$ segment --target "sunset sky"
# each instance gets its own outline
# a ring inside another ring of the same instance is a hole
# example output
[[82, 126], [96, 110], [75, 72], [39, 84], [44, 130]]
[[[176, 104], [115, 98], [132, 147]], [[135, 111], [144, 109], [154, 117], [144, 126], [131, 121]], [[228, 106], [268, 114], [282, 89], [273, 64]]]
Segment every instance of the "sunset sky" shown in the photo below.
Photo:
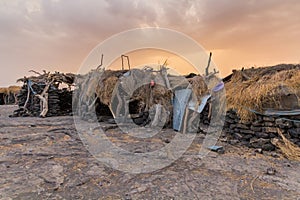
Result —
[[[15, 84], [16, 79], [31, 74], [27, 72], [32, 69], [37, 71], [46, 70], [76, 73], [83, 61], [94, 47], [112, 35], [134, 28], [145, 27], [156, 27], [167, 28], [182, 32], [195, 40], [207, 50], [213, 52], [213, 59], [224, 77], [234, 68], [258, 66], [264, 66], [282, 63], [300, 63], [300, 0], [250, 0], [246, 1], [236, 0], [121, 0], [0, 0], [0, 63], [1, 67], [0, 86], [6, 86]], [[154, 55], [153, 62], [163, 61], [167, 56]]]

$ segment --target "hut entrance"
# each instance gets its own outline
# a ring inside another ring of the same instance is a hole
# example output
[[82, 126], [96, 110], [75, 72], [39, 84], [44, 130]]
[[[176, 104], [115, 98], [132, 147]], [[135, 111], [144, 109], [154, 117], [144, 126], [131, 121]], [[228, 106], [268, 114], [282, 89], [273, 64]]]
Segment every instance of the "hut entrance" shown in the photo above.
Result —
[[109, 107], [109, 106], [106, 105], [101, 102], [99, 98], [97, 98], [95, 104], [95, 110], [97, 117], [99, 121], [106, 121], [110, 119], [113, 119], [113, 116]]
[[4, 105], [5, 103], [4, 99], [5, 97], [4, 93], [0, 93], [0, 105]]

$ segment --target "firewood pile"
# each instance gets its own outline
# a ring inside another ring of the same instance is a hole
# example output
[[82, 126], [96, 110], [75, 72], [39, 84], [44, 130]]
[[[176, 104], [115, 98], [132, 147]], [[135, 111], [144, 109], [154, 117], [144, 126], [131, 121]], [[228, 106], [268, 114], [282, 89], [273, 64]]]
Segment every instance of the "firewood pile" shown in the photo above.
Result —
[[17, 97], [19, 109], [15, 110], [12, 116], [13, 117], [37, 116], [44, 117], [56, 116], [69, 115], [72, 113], [72, 92], [71, 87], [73, 86], [75, 75], [70, 73], [65, 74], [57, 72], [53, 73], [47, 72], [45, 70], [43, 74], [33, 71], [37, 76], [25, 77], [18, 80], [23, 82], [23, 85]]

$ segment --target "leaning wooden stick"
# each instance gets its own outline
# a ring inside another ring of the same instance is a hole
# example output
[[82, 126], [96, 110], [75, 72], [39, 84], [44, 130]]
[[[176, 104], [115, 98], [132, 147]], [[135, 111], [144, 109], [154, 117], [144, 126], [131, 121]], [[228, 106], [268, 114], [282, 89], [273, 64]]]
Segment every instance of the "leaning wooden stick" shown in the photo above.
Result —
[[40, 113], [40, 117], [45, 117], [48, 111], [48, 92], [49, 88], [53, 82], [53, 80], [49, 82], [48, 82], [43, 91], [41, 94], [37, 94], [34, 96], [37, 96], [41, 101], [41, 108], [42, 112]]

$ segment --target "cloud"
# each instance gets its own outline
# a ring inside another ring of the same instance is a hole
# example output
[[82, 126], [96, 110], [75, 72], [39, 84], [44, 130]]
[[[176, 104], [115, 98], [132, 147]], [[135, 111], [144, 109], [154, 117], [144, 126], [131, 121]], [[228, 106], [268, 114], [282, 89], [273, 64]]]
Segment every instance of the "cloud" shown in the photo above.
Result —
[[[253, 58], [256, 63], [263, 63], [267, 60], [272, 60], [272, 55], [276, 55], [275, 61], [286, 60], [290, 57], [292, 63], [299, 54], [300, 39], [298, 39], [300, 34], [300, 2], [296, 0], [266, 0], [262, 1], [256, 0], [243, 1], [235, 0], [205, 0], [201, 1], [187, 0], [151, 0], [135, 0], [131, 1], [123, 0], [30, 0], [26, 1], [18, 0], [2, 0], [0, 4], [0, 25], [1, 29], [0, 40], [1, 44], [0, 49], [1, 67], [8, 66], [15, 72], [15, 76], [0, 75], [0, 85], [10, 83], [21, 75], [26, 74], [30, 65], [39, 68], [44, 66], [62, 71], [76, 69], [90, 50], [100, 42], [112, 35], [129, 29], [148, 26], [156, 26], [174, 29], [187, 34], [195, 39], [207, 49], [223, 52], [227, 50], [226, 58], [232, 59], [227, 52], [238, 52], [245, 59], [245, 63], [249, 63]], [[234, 61], [220, 63], [241, 65], [244, 61], [235, 59]], [[262, 58], [262, 53], [267, 59]], [[219, 60], [225, 60], [224, 56]]]

